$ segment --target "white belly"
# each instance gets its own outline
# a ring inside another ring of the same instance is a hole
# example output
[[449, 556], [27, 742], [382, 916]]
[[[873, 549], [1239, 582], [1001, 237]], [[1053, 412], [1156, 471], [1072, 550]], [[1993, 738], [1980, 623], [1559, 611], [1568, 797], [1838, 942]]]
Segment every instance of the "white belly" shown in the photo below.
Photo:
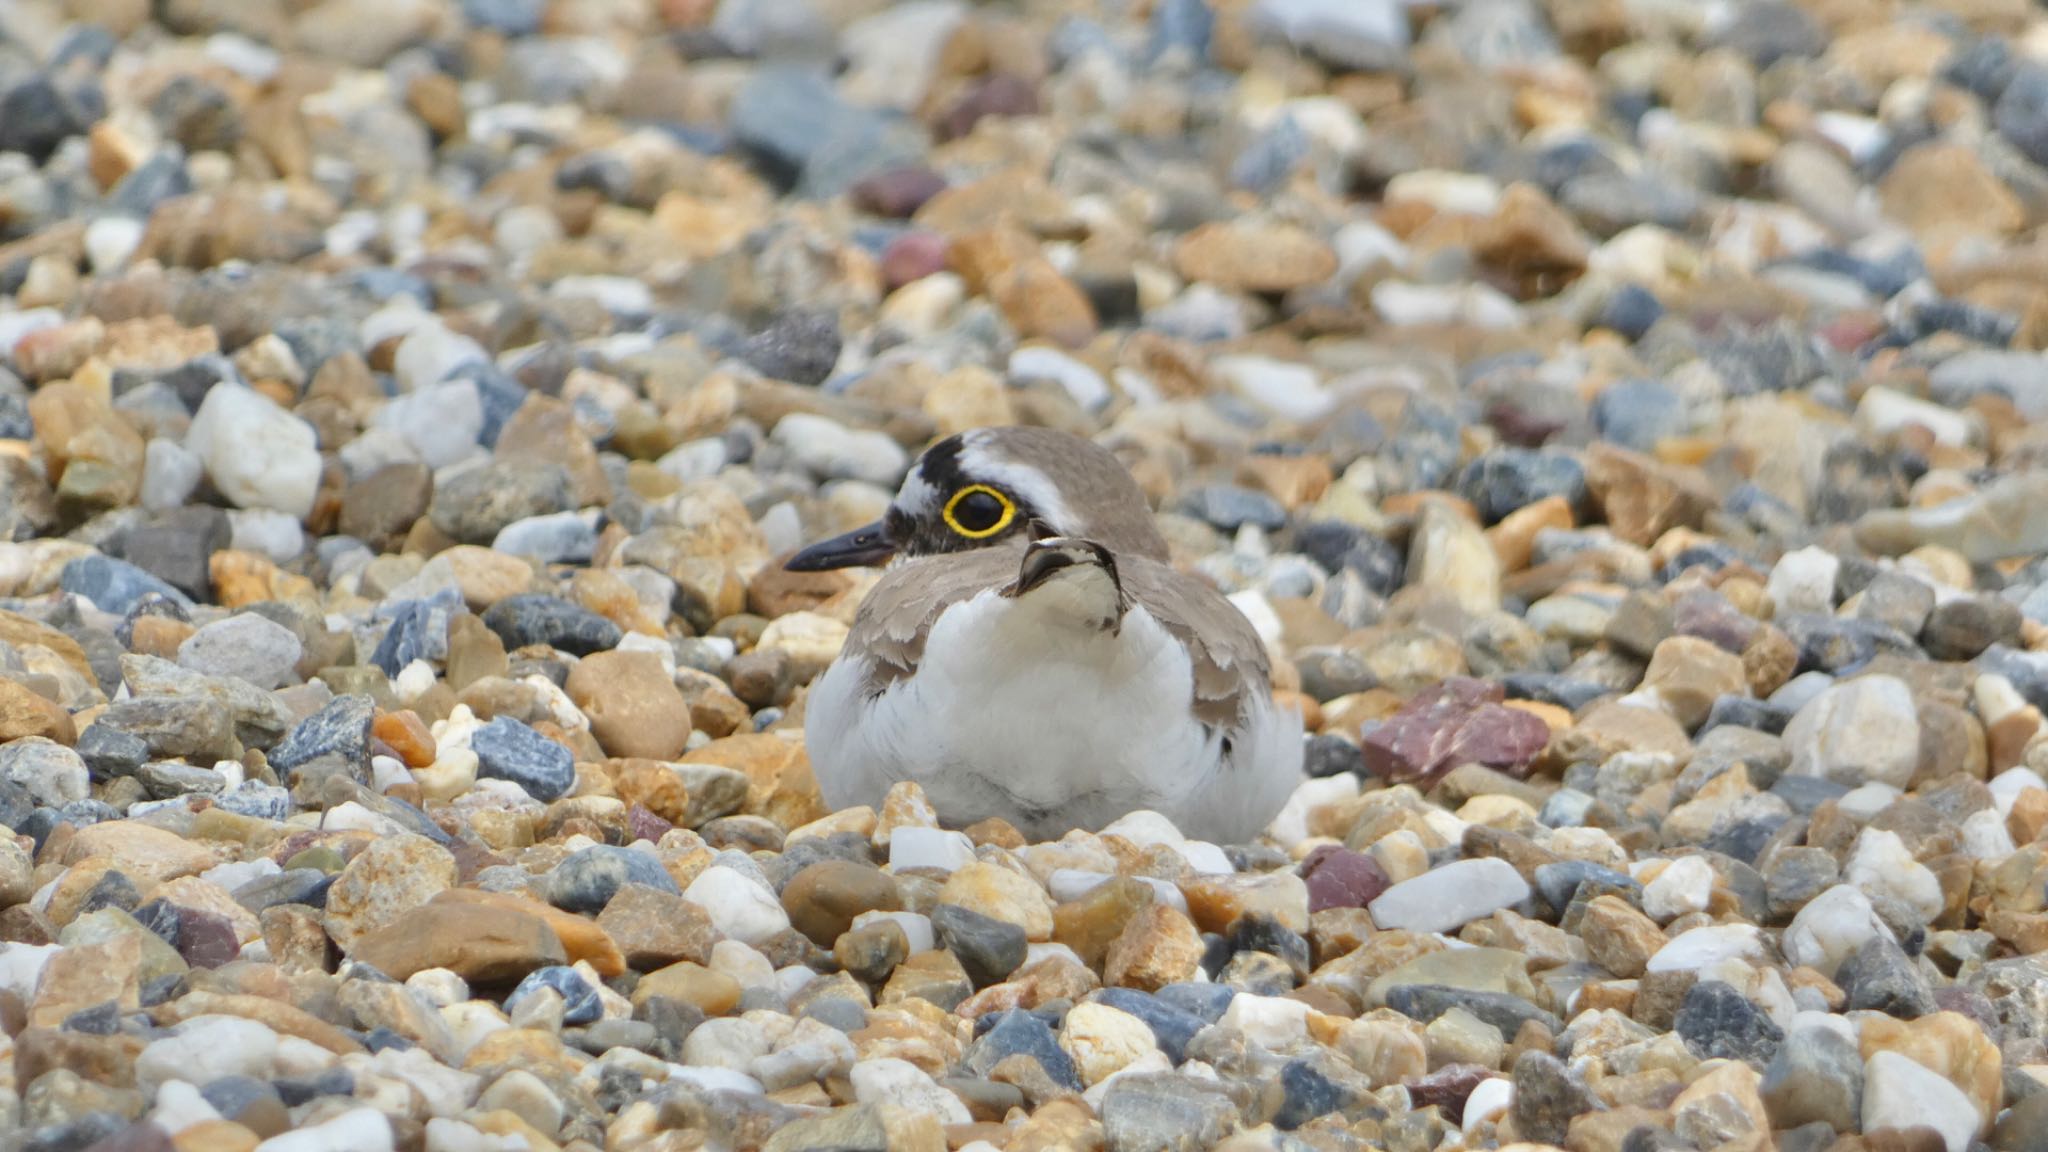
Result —
[[1233, 734], [1232, 752], [1225, 756], [1222, 735], [1206, 731], [1189, 712], [1193, 695], [1190, 665], [1184, 648], [1140, 607], [1132, 607], [1115, 634], [1079, 626], [1055, 604], [986, 593], [947, 610], [932, 628], [919, 671], [872, 698], [860, 699], [868, 670], [857, 657], [838, 662], [816, 683], [807, 706], [806, 743], [824, 798], [835, 807], [878, 804], [893, 782], [917, 781], [947, 823], [959, 827], [993, 815], [1009, 821], [1032, 839], [1053, 839], [1072, 828], [1098, 828], [1137, 808], [1160, 810], [1191, 836], [1241, 841], [1255, 836], [1300, 778], [1300, 718], [1265, 708], [1253, 730]]

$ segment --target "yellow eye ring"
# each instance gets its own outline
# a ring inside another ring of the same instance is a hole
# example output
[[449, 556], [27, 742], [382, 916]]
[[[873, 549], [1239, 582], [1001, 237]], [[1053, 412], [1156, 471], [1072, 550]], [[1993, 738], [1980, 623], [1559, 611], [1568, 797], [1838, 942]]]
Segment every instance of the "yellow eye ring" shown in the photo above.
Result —
[[[989, 538], [1003, 531], [1011, 525], [1016, 516], [1016, 505], [1007, 495], [986, 485], [972, 484], [960, 489], [950, 498], [943, 511], [943, 518], [948, 527], [964, 538], [977, 540]], [[985, 494], [995, 499], [1001, 506], [1001, 516], [990, 526], [977, 530], [968, 528], [958, 519], [956, 512], [965, 499], [976, 494]]]

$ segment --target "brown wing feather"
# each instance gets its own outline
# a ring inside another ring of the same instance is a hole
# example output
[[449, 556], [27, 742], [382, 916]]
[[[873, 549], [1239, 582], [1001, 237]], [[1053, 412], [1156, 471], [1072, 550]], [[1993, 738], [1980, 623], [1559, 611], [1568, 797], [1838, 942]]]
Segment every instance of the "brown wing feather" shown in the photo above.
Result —
[[1022, 544], [908, 560], [890, 567], [862, 601], [848, 635], [847, 650], [863, 651], [871, 657], [870, 687], [877, 690], [917, 671], [928, 632], [944, 609], [969, 599], [984, 590], [1000, 587], [1015, 579], [1023, 552]]
[[[1203, 723], [1224, 728], [1238, 723], [1249, 700], [1268, 691], [1270, 670], [1265, 646], [1246, 618], [1225, 597], [1201, 579], [1142, 556], [1118, 556], [1118, 571], [1126, 593], [1187, 647], [1193, 664], [1194, 712]], [[928, 632], [943, 611], [988, 589], [1004, 587], [1016, 578], [1022, 547], [996, 547], [938, 557], [914, 559], [893, 566], [865, 597], [850, 631], [847, 648], [869, 654], [871, 690], [878, 690], [917, 671]]]
[[1213, 587], [1201, 579], [1155, 561], [1135, 557], [1118, 563], [1124, 589], [1132, 600], [1143, 605], [1158, 622], [1187, 646], [1193, 664], [1194, 710], [1199, 720], [1216, 728], [1238, 724], [1247, 703], [1269, 691], [1270, 668], [1265, 645], [1244, 615]]

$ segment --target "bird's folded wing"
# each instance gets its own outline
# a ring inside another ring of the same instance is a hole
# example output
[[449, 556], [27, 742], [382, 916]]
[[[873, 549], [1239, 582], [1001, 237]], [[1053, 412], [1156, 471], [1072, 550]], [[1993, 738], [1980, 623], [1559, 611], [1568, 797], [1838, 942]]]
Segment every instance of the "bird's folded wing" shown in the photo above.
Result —
[[847, 649], [864, 653], [870, 660], [870, 689], [878, 690], [917, 671], [930, 629], [946, 608], [974, 597], [982, 591], [1005, 586], [1016, 578], [1023, 550], [1022, 546], [988, 548], [941, 556], [910, 559], [892, 566], [867, 594], [858, 611], [846, 643]]
[[1187, 646], [1193, 666], [1194, 712], [1203, 723], [1223, 729], [1238, 724], [1248, 703], [1269, 691], [1270, 668], [1265, 645], [1242, 612], [1206, 581], [1161, 563], [1140, 558], [1119, 561], [1119, 572], [1130, 600], [1143, 604], [1159, 623]]
[[[1201, 722], [1221, 729], [1238, 725], [1250, 700], [1269, 691], [1270, 668], [1264, 644], [1243, 614], [1208, 583], [1163, 563], [1138, 556], [1118, 556], [1118, 572], [1129, 600], [1142, 606], [1188, 649], [1193, 671], [1193, 709]], [[1003, 587], [1015, 580], [1023, 548], [997, 547], [901, 562], [888, 570], [864, 599], [850, 632], [846, 647], [869, 657], [869, 689], [876, 692], [917, 671], [930, 629], [944, 610], [984, 591]]]

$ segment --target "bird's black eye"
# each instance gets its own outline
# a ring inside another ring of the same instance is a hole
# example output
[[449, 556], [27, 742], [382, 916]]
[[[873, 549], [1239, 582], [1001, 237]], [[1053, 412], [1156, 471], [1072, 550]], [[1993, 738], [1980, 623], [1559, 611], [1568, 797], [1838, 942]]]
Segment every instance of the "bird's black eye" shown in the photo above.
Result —
[[964, 487], [953, 495], [944, 509], [944, 520], [957, 534], [970, 539], [982, 539], [993, 536], [1009, 526], [1016, 515], [1016, 506], [1010, 498], [996, 489], [977, 484]]

